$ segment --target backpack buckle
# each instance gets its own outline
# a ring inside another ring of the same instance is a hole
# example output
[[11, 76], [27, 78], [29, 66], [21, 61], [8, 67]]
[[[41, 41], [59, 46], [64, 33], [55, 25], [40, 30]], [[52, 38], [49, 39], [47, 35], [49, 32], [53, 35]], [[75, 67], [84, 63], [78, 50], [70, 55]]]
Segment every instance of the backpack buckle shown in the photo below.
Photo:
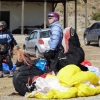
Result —
[[30, 86], [27, 82], [26, 85], [26, 86], [28, 90], [28, 92], [32, 92], [35, 88], [36, 89], [35, 83], [37, 82], [33, 82]]

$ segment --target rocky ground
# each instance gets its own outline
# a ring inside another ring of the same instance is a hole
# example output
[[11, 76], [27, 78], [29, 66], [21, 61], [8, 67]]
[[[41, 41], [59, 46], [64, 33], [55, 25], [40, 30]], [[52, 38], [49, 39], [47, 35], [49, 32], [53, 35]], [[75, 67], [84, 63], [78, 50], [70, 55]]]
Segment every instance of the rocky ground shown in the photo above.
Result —
[[[2, 77], [0, 80], [0, 100], [32, 100], [33, 98], [28, 99], [24, 97], [17, 95], [19, 94], [9, 96], [9, 94], [12, 94], [10, 93], [15, 92], [12, 82], [12, 78], [8, 78], [8, 77], [6, 74], [3, 79]], [[91, 62], [92, 65], [99, 68], [100, 70], [100, 60], [99, 62], [100, 58], [100, 48], [96, 45], [98, 44], [92, 44], [89, 46], [84, 46], [84, 42], [83, 41], [82, 36], [80, 36], [80, 41], [81, 45], [85, 52], [85, 59]], [[96, 95], [96, 96], [87, 97], [83, 97], [68, 99], [66, 100], [88, 100], [86, 99], [91, 100], [100, 100], [100, 95]], [[19, 42], [19, 44], [22, 49], [22, 43], [23, 43], [26, 36], [22, 35], [24, 36], [15, 36], [15, 39], [16, 37], [18, 44]], [[15, 50], [13, 58], [13, 62], [15, 62], [17, 59], [17, 53]]]

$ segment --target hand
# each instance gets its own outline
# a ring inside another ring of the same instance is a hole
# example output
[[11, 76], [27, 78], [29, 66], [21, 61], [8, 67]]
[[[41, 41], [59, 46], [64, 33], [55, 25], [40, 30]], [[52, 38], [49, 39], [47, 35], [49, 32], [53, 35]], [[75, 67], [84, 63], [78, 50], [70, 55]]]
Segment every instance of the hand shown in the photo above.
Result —
[[51, 55], [55, 52], [52, 50], [46, 50], [45, 53]]
[[20, 49], [19, 45], [16, 45], [17, 49], [19, 50]]
[[50, 58], [54, 57], [54, 51], [52, 50], [47, 50], [46, 52], [45, 50], [44, 56], [46, 59], [50, 59]]

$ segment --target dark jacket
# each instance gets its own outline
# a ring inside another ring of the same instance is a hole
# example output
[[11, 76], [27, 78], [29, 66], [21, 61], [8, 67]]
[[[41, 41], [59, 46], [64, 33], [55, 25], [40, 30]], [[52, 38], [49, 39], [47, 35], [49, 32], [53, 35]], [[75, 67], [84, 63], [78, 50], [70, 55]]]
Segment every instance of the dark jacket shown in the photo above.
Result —
[[18, 45], [11, 32], [12, 31], [10, 31], [6, 29], [2, 29], [4, 30], [0, 31], [0, 44], [11, 44]]

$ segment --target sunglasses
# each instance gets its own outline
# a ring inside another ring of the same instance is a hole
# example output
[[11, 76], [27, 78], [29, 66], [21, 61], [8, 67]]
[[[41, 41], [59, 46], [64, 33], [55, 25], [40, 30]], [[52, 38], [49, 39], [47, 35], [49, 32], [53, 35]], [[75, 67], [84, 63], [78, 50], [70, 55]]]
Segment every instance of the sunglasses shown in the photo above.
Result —
[[54, 14], [48, 14], [48, 17], [54, 17]]
[[48, 19], [53, 19], [53, 17], [48, 17]]

